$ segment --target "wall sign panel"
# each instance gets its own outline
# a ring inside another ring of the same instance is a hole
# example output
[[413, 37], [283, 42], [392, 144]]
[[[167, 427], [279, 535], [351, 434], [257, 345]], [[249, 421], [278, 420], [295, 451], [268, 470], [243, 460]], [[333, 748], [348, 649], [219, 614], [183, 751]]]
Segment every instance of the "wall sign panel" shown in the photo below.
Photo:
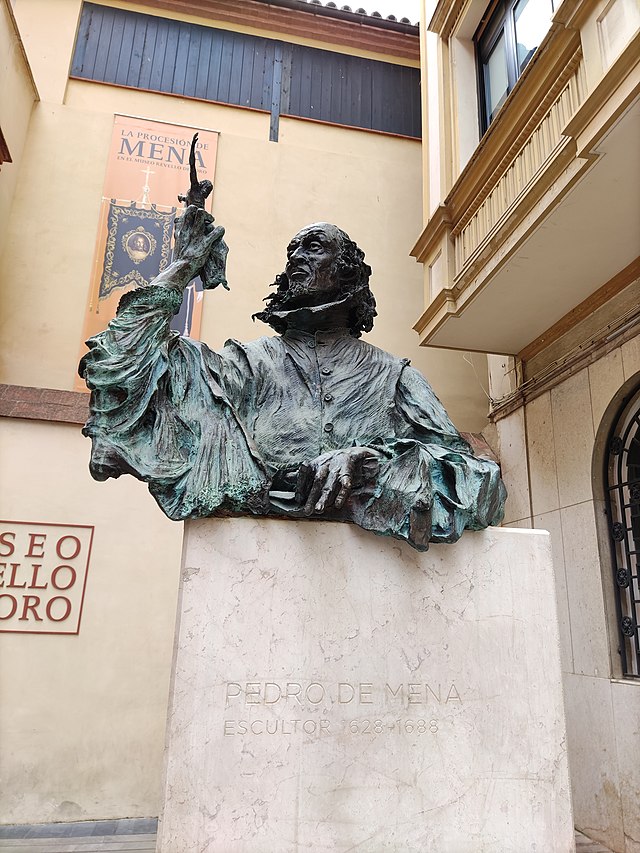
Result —
[[0, 632], [52, 634], [79, 634], [94, 528], [88, 525], [69, 525], [15, 521], [0, 521]]

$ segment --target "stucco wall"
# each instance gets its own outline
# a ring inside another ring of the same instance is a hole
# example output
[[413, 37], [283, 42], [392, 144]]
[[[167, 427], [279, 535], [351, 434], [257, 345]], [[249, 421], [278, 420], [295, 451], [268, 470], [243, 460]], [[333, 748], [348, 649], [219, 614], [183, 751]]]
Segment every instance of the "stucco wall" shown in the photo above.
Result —
[[[0, 0], [0, 126], [12, 161], [3, 163], [1, 167], [2, 178], [0, 182], [0, 224], [8, 221], [21, 163], [32, 110], [38, 96], [29, 65], [26, 59], [8, 0]], [[5, 229], [0, 227], [0, 256], [4, 247]]]
[[570, 765], [576, 827], [620, 853], [637, 853], [640, 849], [640, 771], [637, 758], [640, 753], [640, 683], [620, 680], [614, 617], [609, 601], [612, 591], [601, 478], [602, 450], [619, 390], [625, 383], [640, 383], [640, 337], [636, 337], [572, 375], [516, 412], [497, 422], [497, 448], [509, 492], [505, 521], [508, 526], [542, 528], [551, 532], [556, 577]]
[[[371, 264], [380, 317], [368, 340], [413, 361], [429, 378], [461, 430], [478, 431], [486, 421], [486, 400], [480, 384], [487, 372], [484, 357], [420, 349], [411, 327], [422, 307], [421, 268], [408, 254], [421, 225], [421, 145], [417, 141], [282, 118], [279, 143], [269, 143], [269, 116], [257, 112], [67, 79], [81, 0], [15, 0], [16, 14], [42, 97], [33, 114], [10, 212], [1, 219], [6, 249], [0, 261], [0, 285], [4, 294], [0, 329], [4, 352], [0, 382], [71, 390], [78, 358], [109, 142], [115, 112], [220, 131], [214, 213], [227, 230], [231, 292], [206, 293], [201, 337], [216, 348], [228, 337], [251, 339], [267, 331], [249, 320], [284, 264], [287, 241], [303, 224], [324, 219], [337, 222], [360, 244]], [[158, 813], [164, 726], [182, 526], [165, 520], [142, 484], [128, 478], [97, 484], [87, 472], [89, 445], [76, 426], [4, 418], [0, 423], [3, 482], [0, 516], [11, 520], [96, 525], [81, 629], [78, 636], [4, 634], [0, 673], [3, 700], [0, 724], [4, 776], [0, 802], [0, 820], [5, 823], [153, 815]]]
[[[4, 475], [0, 499], [0, 519], [95, 525], [80, 632], [77, 636], [2, 633], [0, 665], [0, 743], [2, 747], [3, 780], [0, 796], [0, 822], [11, 823], [157, 815], [160, 795], [164, 736], [183, 527], [163, 518], [140, 484], [130, 478], [99, 484], [89, 478], [86, 463], [87, 444], [78, 427], [0, 418], [0, 467]], [[10, 559], [32, 564], [18, 553]], [[22, 592], [8, 589], [2, 591], [20, 596]]]
[[[33, 54], [36, 79], [43, 79], [43, 102], [36, 111], [25, 154], [30, 168], [23, 170], [12, 213], [5, 259], [0, 266], [0, 281], [20, 279], [23, 285], [10, 291], [6, 316], [21, 317], [21, 327], [7, 321], [1, 324], [6, 360], [0, 381], [72, 389], [88, 290], [90, 269], [113, 116], [116, 112], [213, 129], [220, 132], [214, 210], [217, 220], [226, 227], [230, 250], [228, 269], [232, 292], [205, 295], [202, 338], [216, 348], [230, 336], [248, 340], [270, 331], [249, 320], [284, 264], [286, 246], [293, 233], [310, 222], [328, 219], [345, 229], [362, 246], [373, 269], [372, 287], [378, 301], [379, 316], [369, 341], [408, 358], [429, 378], [460, 430], [479, 431], [486, 423], [486, 398], [482, 388], [486, 375], [485, 356], [419, 348], [412, 326], [422, 309], [422, 268], [408, 254], [421, 227], [421, 144], [416, 141], [292, 119], [282, 119], [279, 143], [269, 143], [269, 118], [266, 114], [168, 96], [66, 79], [79, 14], [80, 0], [17, 0], [16, 13], [28, 51]], [[38, 234], [39, 252], [29, 251], [32, 239], [23, 227], [27, 217]], [[34, 357], [29, 343], [36, 334], [48, 358]], [[54, 29], [62, 50], [51, 51], [49, 35]]]

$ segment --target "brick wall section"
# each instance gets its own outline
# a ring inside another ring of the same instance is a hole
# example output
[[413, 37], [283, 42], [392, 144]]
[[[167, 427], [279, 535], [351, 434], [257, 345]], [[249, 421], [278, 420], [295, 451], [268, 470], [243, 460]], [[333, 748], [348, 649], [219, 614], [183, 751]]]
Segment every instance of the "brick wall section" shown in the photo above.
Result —
[[89, 411], [89, 397], [88, 393], [24, 386], [0, 384], [0, 417], [9, 417], [78, 424], [84, 424], [88, 417]]

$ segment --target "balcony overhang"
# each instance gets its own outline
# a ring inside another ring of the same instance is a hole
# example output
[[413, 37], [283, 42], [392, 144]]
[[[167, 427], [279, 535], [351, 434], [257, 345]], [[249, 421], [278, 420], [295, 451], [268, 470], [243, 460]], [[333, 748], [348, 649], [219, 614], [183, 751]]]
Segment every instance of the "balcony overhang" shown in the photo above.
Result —
[[614, 278], [621, 287], [631, 283], [619, 275], [640, 255], [640, 145], [640, 39], [636, 36], [589, 95], [581, 89], [579, 63], [569, 63], [548, 107], [529, 134], [521, 134], [517, 153], [510, 155], [510, 166], [483, 183], [471, 178], [490, 162], [491, 138], [475, 158], [423, 232], [412, 253], [428, 266], [440, 250], [451, 252], [450, 273], [415, 326], [423, 345], [495, 353], [518, 354]]

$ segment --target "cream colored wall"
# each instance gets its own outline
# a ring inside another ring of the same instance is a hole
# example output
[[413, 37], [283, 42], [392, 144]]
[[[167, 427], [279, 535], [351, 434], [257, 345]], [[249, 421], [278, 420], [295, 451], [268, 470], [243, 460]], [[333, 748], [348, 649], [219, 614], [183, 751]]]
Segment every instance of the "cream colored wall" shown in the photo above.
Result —
[[[0, 382], [71, 390], [79, 349], [108, 148], [115, 111], [221, 131], [216, 181], [215, 214], [228, 230], [230, 292], [206, 293], [202, 337], [216, 347], [229, 335], [248, 340], [265, 331], [250, 321], [274, 277], [283, 267], [287, 241], [300, 226], [324, 218], [338, 222], [361, 244], [374, 270], [373, 284], [381, 315], [370, 340], [400, 355], [408, 355], [430, 379], [461, 429], [475, 431], [485, 423], [486, 402], [477, 377], [486, 372], [481, 357], [469, 364], [460, 353], [420, 350], [411, 327], [422, 305], [421, 268], [407, 255], [421, 224], [419, 142], [283, 118], [279, 143], [268, 143], [269, 117], [261, 113], [66, 79], [80, 6], [79, 0], [16, 0], [16, 13], [43, 97], [33, 114], [11, 212], [2, 222], [7, 247], [0, 262], [0, 283], [5, 299], [0, 324], [4, 355]], [[4, 475], [0, 511], [9, 520], [96, 525], [82, 626], [78, 636], [4, 634], [0, 678], [3, 700], [0, 723], [4, 776], [0, 802], [1, 823], [153, 815], [158, 813], [164, 724], [182, 526], [165, 520], [142, 484], [128, 478], [97, 484], [88, 475], [89, 443], [75, 426], [4, 418], [0, 422], [0, 464]]]
[[609, 595], [607, 532], [603, 501], [599, 499], [600, 456], [594, 453], [595, 440], [602, 441], [600, 426], [619, 388], [634, 378], [640, 383], [640, 337], [636, 337], [573, 375], [496, 424], [497, 447], [509, 494], [505, 520], [507, 526], [543, 528], [551, 532], [555, 570], [567, 717], [569, 753], [576, 827], [620, 853], [637, 853], [640, 849], [640, 770], [637, 759], [640, 754], [640, 684], [617, 680], [619, 669]]
[[14, 823], [157, 815], [160, 801], [163, 746], [183, 526], [164, 519], [141, 483], [129, 478], [103, 483], [95, 483], [87, 474], [88, 440], [81, 436], [79, 427], [0, 418], [0, 466], [3, 484], [0, 496], [0, 519], [96, 525], [88, 575], [80, 633], [76, 636], [3, 633], [0, 661], [0, 748], [2, 752], [3, 782], [0, 791], [0, 823]]
[[[0, 128], [5, 139], [11, 158], [11, 162], [5, 162], [0, 168], [0, 224], [8, 221], [15, 191], [30, 119], [34, 104], [39, 97], [8, 0], [0, 0]], [[0, 257], [4, 247], [5, 228], [0, 228]]]
[[[20, 279], [22, 287], [10, 290], [3, 333], [5, 360], [1, 381], [71, 389], [81, 334], [108, 145], [115, 111], [220, 130], [214, 214], [226, 228], [230, 250], [228, 269], [232, 292], [205, 294], [202, 338], [216, 348], [228, 337], [251, 339], [268, 331], [250, 322], [276, 273], [283, 269], [286, 244], [299, 227], [325, 218], [343, 227], [361, 245], [374, 271], [372, 286], [378, 300], [380, 315], [370, 341], [408, 358], [428, 376], [460, 430], [477, 431], [486, 423], [486, 399], [477, 375], [487, 375], [480, 356], [470, 365], [462, 353], [421, 350], [411, 328], [422, 307], [422, 270], [408, 255], [421, 226], [421, 147], [416, 141], [291, 119], [282, 119], [279, 143], [269, 143], [269, 117], [262, 113], [81, 81], [67, 81], [63, 104], [59, 103], [69, 58], [56, 54], [49, 60], [39, 46], [54, 25], [68, 51], [76, 29], [79, 4], [74, 0], [19, 0], [17, 10], [28, 49], [39, 56], [33, 72], [47, 79], [46, 98], [35, 113], [26, 152], [29, 168], [23, 171], [7, 239], [9, 244], [0, 268], [0, 280]], [[38, 233], [39, 251], [34, 257], [23, 223], [29, 218]], [[40, 345], [37, 355], [29, 343], [36, 336]], [[34, 212], [33, 197], [41, 202]], [[20, 316], [20, 325], [9, 319]]]

